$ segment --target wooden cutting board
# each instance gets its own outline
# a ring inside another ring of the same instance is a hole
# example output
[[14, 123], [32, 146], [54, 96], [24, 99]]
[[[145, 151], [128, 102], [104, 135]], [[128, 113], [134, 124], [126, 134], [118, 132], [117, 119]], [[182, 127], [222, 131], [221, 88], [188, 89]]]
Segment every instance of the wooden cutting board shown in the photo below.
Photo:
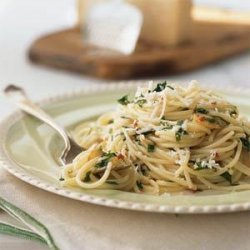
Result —
[[139, 41], [135, 52], [131, 55], [111, 54], [95, 47], [84, 44], [82, 40], [82, 35], [78, 27], [50, 34], [40, 38], [33, 43], [29, 51], [29, 57], [32, 62], [43, 65], [56, 68], [107, 79], [123, 79], [143, 77], [157, 75], [167, 75], [180, 73], [198, 68], [246, 51], [250, 49], [250, 19], [249, 23], [236, 18], [232, 14], [227, 18], [216, 13], [216, 15], [203, 9], [203, 15], [201, 11], [194, 14], [198, 17], [194, 21], [193, 29], [191, 30], [192, 38], [190, 41], [175, 47], [165, 47], [147, 43], [144, 41]]

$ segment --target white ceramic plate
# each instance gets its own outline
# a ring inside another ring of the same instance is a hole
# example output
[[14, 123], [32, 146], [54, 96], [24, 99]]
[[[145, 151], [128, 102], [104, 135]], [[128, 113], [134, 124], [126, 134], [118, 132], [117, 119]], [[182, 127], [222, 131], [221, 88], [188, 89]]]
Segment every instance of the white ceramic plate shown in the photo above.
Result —
[[[55, 163], [53, 155], [57, 154], [61, 143], [52, 129], [32, 118], [19, 112], [16, 112], [1, 123], [0, 130], [0, 164], [5, 167], [7, 171], [24, 181], [40, 188], [69, 198], [100, 205], [135, 210], [155, 212], [182, 213], [208, 213], [237, 211], [250, 209], [250, 191], [246, 191], [227, 193], [205, 192], [193, 194], [165, 195], [157, 197], [148, 195], [108, 190], [90, 190], [62, 188], [58, 180], [60, 175], [60, 169]], [[125, 94], [133, 93], [137, 84], [143, 84], [143, 82], [129, 82], [96, 86], [86, 89], [80, 93], [73, 93], [61, 96], [51, 98], [41, 103], [44, 109], [58, 122], [69, 129], [81, 121], [89, 119], [111, 109], [116, 104], [116, 100]], [[218, 87], [208, 86], [213, 89], [216, 89], [221, 93], [226, 96], [228, 100], [239, 106], [241, 112], [250, 118], [249, 98], [250, 94], [250, 89], [230, 88], [217, 89]]]

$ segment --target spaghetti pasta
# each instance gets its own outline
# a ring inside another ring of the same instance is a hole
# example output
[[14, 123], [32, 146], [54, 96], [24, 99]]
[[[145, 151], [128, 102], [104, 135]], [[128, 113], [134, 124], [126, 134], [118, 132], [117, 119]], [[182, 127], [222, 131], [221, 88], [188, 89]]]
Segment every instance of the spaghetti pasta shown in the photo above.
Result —
[[127, 95], [118, 100], [119, 104], [115, 111], [104, 114], [95, 121], [84, 123], [77, 127], [73, 133], [74, 138], [85, 150], [75, 158], [73, 162], [62, 169], [62, 185], [67, 186], [75, 186], [87, 189], [112, 189], [159, 195], [164, 193], [184, 191], [185, 190], [200, 191], [209, 189], [227, 191], [250, 189], [250, 182], [248, 182], [250, 175], [249, 159], [250, 143], [250, 124], [244, 117], [240, 117], [237, 107], [231, 104], [218, 95], [209, 90], [202, 89], [196, 82], [192, 81], [187, 87], [165, 82], [155, 84], [151, 83], [146, 87], [139, 87], [131, 101]]

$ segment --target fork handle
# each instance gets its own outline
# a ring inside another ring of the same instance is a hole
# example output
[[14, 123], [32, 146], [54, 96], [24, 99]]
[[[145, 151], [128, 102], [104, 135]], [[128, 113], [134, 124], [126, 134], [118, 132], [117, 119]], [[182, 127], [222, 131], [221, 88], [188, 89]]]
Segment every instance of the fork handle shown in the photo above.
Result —
[[70, 148], [70, 141], [68, 133], [60, 126], [46, 113], [37, 105], [34, 103], [27, 97], [25, 91], [20, 87], [12, 84], [7, 86], [4, 90], [5, 95], [15, 104], [23, 111], [47, 124], [58, 132], [61, 136], [62, 137], [65, 144], [65, 148], [63, 154], [62, 152], [61, 158], [63, 159], [65, 155], [66, 155]]

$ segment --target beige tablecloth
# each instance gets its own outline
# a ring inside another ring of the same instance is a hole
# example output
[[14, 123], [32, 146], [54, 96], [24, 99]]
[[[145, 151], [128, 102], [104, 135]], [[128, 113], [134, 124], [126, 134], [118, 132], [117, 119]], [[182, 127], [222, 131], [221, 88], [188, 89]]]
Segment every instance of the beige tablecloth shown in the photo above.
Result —
[[250, 232], [250, 212], [210, 215], [180, 215], [148, 213], [122, 210], [103, 207], [72, 200], [55, 195], [31, 186], [10, 175], [4, 170], [0, 168], [0, 196], [2, 196], [26, 211], [46, 225], [50, 231], [61, 250], [95, 249], [110, 250], [114, 249], [145, 250], [159, 249], [170, 250], [229, 250], [233, 249], [242, 250], [250, 250], [249, 238]]

